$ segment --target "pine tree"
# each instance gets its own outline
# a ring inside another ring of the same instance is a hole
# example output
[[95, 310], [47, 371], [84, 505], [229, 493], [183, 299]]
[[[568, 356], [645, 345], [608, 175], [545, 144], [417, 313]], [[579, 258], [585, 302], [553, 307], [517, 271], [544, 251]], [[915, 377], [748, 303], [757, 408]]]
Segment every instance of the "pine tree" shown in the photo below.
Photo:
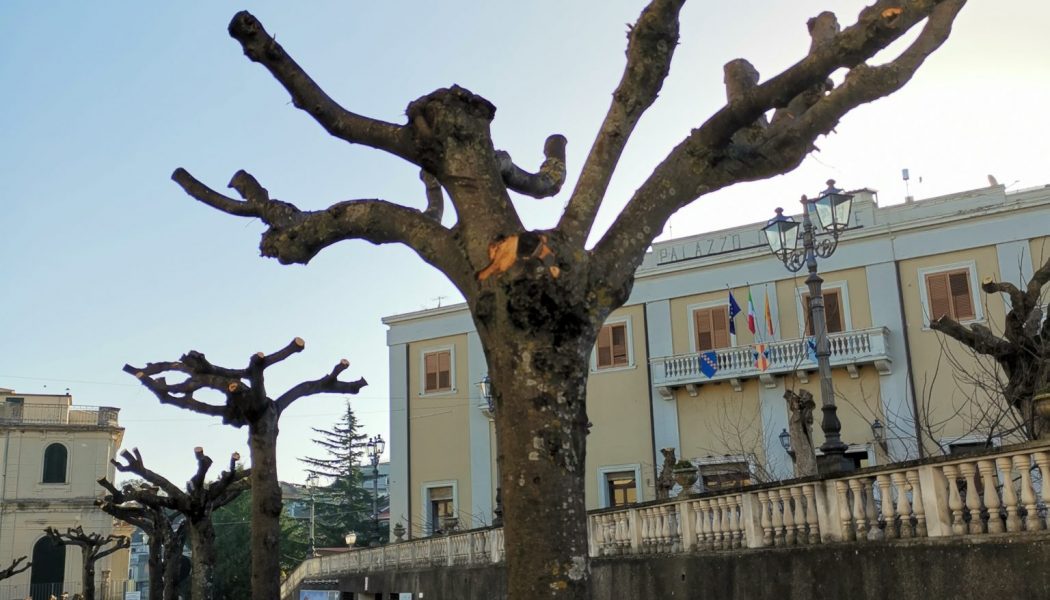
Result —
[[325, 451], [326, 456], [318, 458], [308, 457], [299, 459], [305, 464], [307, 474], [318, 478], [323, 484], [312, 490], [315, 515], [315, 545], [319, 547], [345, 545], [344, 536], [351, 531], [358, 532], [358, 545], [367, 545], [376, 534], [371, 519], [372, 496], [363, 484], [363, 474], [361, 468], [367, 436], [358, 432], [359, 425], [348, 400], [345, 413], [331, 429], [312, 428], [320, 437], [312, 440]]

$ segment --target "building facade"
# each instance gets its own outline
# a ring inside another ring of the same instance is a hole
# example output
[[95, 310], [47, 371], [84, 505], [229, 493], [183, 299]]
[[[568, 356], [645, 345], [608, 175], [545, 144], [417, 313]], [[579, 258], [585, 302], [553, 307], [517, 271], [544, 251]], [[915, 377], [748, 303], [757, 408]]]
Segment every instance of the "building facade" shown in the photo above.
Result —
[[[787, 391], [809, 390], [819, 400], [819, 383], [811, 350], [805, 273], [792, 274], [770, 253], [761, 230], [765, 223], [754, 224], [655, 244], [639, 269], [630, 300], [608, 318], [591, 357], [587, 413], [593, 425], [587, 444], [586, 498], [588, 509], [654, 499], [665, 448], [699, 466], [698, 491], [791, 476], [792, 460], [781, 439], [788, 426]], [[848, 227], [832, 257], [820, 261], [838, 413], [849, 456], [859, 467], [960, 450], [975, 444], [1017, 441], [1006, 411], [985, 386], [995, 369], [928, 327], [931, 319], [947, 313], [964, 324], [981, 324], [1000, 332], [1008, 306], [1002, 296], [988, 296], [979, 289], [984, 278], [1023, 284], [1050, 255], [1050, 186], [1008, 193], [997, 186], [881, 208], [873, 191], [857, 190]], [[462, 304], [385, 318], [390, 359], [391, 428], [390, 523], [401, 521], [414, 536], [427, 535], [449, 517], [464, 527], [490, 524], [496, 495], [495, 431], [476, 385], [486, 374], [485, 358], [468, 309]], [[741, 308], [730, 333], [730, 294]], [[815, 446], [823, 443], [818, 407], [814, 435]]]
[[[0, 389], [0, 565], [7, 566], [15, 558], [27, 555], [34, 565], [28, 570], [0, 583], [0, 598], [47, 598], [53, 593], [57, 598], [63, 591], [73, 593], [81, 589], [81, 556], [78, 548], [53, 545], [44, 534], [45, 527], [54, 527], [61, 531], [81, 525], [85, 532], [115, 533], [113, 519], [96, 508], [94, 503], [104, 490], [96, 482], [101, 477], [113, 478], [115, 470], [111, 463], [121, 443], [124, 430], [118, 425], [118, 408], [77, 406], [70, 395], [19, 394], [9, 389]], [[128, 552], [120, 551], [102, 559], [95, 569], [99, 576], [121, 586], [128, 575]]]

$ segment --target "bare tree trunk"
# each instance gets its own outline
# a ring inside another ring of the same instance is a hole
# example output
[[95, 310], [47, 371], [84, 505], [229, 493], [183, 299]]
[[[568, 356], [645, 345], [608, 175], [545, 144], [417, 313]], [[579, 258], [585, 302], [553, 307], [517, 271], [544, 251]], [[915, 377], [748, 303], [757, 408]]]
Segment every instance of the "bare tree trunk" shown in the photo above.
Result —
[[84, 600], [95, 600], [95, 570], [94, 566], [95, 560], [89, 548], [81, 547], [82, 557], [82, 593]]
[[185, 543], [186, 531], [186, 520], [171, 533], [170, 539], [165, 546], [163, 568], [163, 600], [178, 600], [178, 590], [180, 578], [182, 571], [182, 554]]
[[149, 580], [148, 596], [149, 600], [163, 600], [164, 582], [163, 564], [164, 542], [162, 536], [155, 533], [149, 536], [149, 551], [147, 567]]
[[[191, 551], [193, 555], [193, 567], [191, 575], [191, 597], [195, 600], [209, 600], [213, 599], [214, 573], [217, 554], [216, 554], [214, 541], [215, 535], [214, 527], [210, 516], [190, 523], [190, 533]], [[279, 596], [272, 596], [276, 599]]]
[[589, 424], [586, 412], [587, 357], [599, 326], [567, 327], [565, 323], [551, 322], [545, 331], [518, 329], [507, 323], [501, 332], [493, 328], [483, 334], [495, 398], [500, 484], [506, 517], [504, 524], [507, 571], [508, 598], [538, 598], [583, 599], [591, 597], [586, 510], [584, 494], [586, 437]]
[[277, 476], [276, 454], [278, 429], [278, 421], [275, 408], [271, 405], [267, 409], [266, 416], [254, 422], [249, 428], [249, 440], [253, 474], [251, 481], [251, 545], [252, 549], [251, 586], [253, 598], [280, 598], [279, 574], [280, 570], [280, 526], [279, 519], [282, 508], [282, 496]]

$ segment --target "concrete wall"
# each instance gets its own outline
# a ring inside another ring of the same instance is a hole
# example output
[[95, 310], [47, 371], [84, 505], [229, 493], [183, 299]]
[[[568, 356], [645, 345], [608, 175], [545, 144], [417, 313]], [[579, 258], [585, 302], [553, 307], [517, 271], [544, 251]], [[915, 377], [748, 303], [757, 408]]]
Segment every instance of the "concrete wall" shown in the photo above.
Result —
[[[884, 543], [842, 544], [776, 549], [667, 556], [594, 559], [592, 565], [595, 598], [701, 598], [705, 600], [812, 600], [816, 599], [897, 600], [1037, 599], [1050, 597], [1050, 570], [1044, 568], [1050, 558], [1050, 535], [1042, 534], [1019, 541], [1014, 536], [987, 536], [957, 540], [919, 540]], [[371, 573], [341, 578], [335, 586], [345, 592], [356, 592], [359, 598], [375, 597], [366, 594], [402, 592], [404, 597], [428, 600], [495, 600], [507, 596], [503, 567], [484, 567], [448, 567]], [[319, 584], [303, 583], [303, 589], [323, 589]]]

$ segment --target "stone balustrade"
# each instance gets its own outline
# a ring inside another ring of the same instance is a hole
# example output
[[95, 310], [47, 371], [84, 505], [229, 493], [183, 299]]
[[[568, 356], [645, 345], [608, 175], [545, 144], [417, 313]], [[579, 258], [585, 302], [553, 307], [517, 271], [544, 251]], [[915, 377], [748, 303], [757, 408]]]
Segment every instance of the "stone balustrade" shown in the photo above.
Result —
[[[1047, 509], [1050, 491], [1050, 442], [1034, 442], [967, 455], [942, 457], [866, 469], [834, 477], [800, 479], [592, 512], [588, 515], [591, 556], [654, 555], [823, 544], [830, 542], [876, 543], [884, 540], [1040, 532], [1047, 529]], [[494, 564], [504, 560], [503, 529], [488, 528], [408, 541], [306, 560], [284, 581], [281, 598], [290, 598], [301, 581], [337, 579], [342, 574], [380, 570]]]

